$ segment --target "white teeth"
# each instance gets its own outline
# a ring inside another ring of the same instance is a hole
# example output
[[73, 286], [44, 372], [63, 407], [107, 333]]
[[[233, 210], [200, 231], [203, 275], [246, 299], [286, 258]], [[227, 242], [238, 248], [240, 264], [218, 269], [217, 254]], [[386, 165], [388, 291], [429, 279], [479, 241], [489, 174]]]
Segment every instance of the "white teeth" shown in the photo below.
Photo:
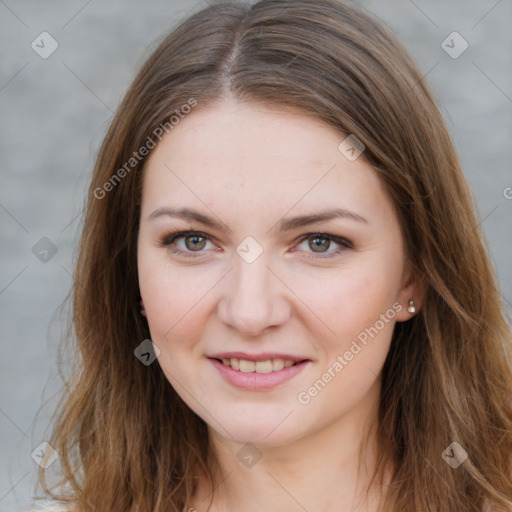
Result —
[[245, 360], [241, 360], [239, 361], [240, 371], [243, 372], [247, 372], [245, 373], [254, 372], [256, 364], [252, 361]]
[[270, 373], [274, 371], [279, 371], [283, 369], [294, 365], [296, 361], [284, 360], [279, 358], [262, 361], [252, 361], [235, 358], [229, 359], [222, 359], [223, 364], [230, 367], [235, 370], [238, 370], [245, 373], [250, 373], [254, 372], [259, 373]]
[[272, 367], [273, 371], [278, 371], [284, 368], [284, 363], [283, 359], [276, 359], [272, 360]]
[[265, 361], [259, 361], [255, 363], [255, 371], [258, 373], [269, 373], [273, 371], [273, 364], [272, 360], [267, 360]]

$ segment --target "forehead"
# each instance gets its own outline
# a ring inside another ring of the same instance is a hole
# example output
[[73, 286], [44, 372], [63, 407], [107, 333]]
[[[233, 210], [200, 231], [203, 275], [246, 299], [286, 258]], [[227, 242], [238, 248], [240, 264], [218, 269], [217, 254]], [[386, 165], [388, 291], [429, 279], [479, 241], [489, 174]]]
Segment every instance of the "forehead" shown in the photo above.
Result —
[[245, 104], [227, 100], [206, 108], [198, 107], [167, 134], [148, 157], [144, 172], [143, 207], [148, 203], [155, 207], [177, 202], [192, 201], [198, 204], [202, 202], [222, 210], [235, 204], [242, 214], [244, 207], [250, 210], [263, 207], [281, 215], [284, 209], [294, 207], [296, 214], [303, 208], [310, 210], [314, 206], [341, 206], [358, 210], [361, 215], [368, 216], [380, 209], [381, 216], [390, 205], [379, 178], [373, 169], [360, 157], [353, 161], [348, 160], [337, 148], [346, 137], [313, 117], [288, 110], [277, 110], [261, 104]]

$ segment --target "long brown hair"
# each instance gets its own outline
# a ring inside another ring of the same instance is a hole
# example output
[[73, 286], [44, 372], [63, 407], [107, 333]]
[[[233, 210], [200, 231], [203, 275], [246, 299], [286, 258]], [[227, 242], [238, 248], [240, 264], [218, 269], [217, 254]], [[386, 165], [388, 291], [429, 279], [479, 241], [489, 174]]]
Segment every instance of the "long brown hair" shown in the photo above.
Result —
[[[134, 349], [150, 335], [147, 323], [140, 315], [136, 249], [144, 158], [130, 159], [164, 127], [171, 131], [169, 119], [187, 105], [208, 106], [229, 94], [238, 100], [296, 109], [324, 122], [343, 135], [352, 134], [365, 144], [364, 159], [377, 171], [397, 211], [409, 258], [426, 286], [426, 298], [421, 311], [410, 321], [397, 323], [383, 371], [378, 429], [379, 457], [375, 476], [390, 462], [393, 470], [382, 511], [481, 512], [487, 502], [495, 511], [512, 511], [512, 407], [511, 333], [469, 191], [455, 150], [433, 96], [414, 63], [397, 40], [369, 15], [334, 0], [265, 0], [251, 4], [219, 3], [198, 12], [178, 26], [161, 42], [134, 79], [112, 122], [99, 153], [92, 178], [76, 268], [73, 303], [73, 321], [77, 352], [76, 370], [67, 381], [50, 444], [60, 453], [60, 479], [50, 488], [41, 469], [42, 486], [54, 499], [75, 504], [77, 511], [140, 512], [183, 512], [194, 492], [198, 474], [207, 474], [212, 480], [213, 462], [205, 423], [187, 407], [168, 382], [158, 364], [144, 366], [134, 355]], [[460, 445], [469, 456], [455, 469], [441, 455], [448, 449], [452, 458]]]

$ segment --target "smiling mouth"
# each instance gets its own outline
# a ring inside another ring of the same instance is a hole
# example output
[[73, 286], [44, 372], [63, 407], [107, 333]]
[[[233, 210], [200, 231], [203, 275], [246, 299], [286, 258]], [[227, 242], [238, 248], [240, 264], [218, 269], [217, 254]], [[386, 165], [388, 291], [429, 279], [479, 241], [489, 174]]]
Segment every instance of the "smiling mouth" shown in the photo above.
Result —
[[259, 373], [263, 374], [268, 373], [277, 372], [283, 369], [302, 363], [304, 361], [295, 361], [279, 359], [279, 358], [260, 361], [253, 361], [235, 358], [223, 359], [213, 358], [213, 359], [234, 370], [246, 373]]

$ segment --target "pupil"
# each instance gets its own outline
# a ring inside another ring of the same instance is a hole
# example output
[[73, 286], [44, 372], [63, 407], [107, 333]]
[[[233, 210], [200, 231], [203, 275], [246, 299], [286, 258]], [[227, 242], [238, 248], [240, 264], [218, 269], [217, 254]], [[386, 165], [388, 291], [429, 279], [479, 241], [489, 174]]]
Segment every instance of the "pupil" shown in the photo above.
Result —
[[[193, 250], [199, 249], [199, 250], [203, 248], [205, 244], [205, 239], [202, 237], [196, 236], [193, 236], [186, 238], [186, 245], [188, 249]], [[192, 240], [192, 244], [199, 244], [190, 246], [189, 241]], [[198, 240], [202, 240], [202, 245], [200, 241], [199, 243]]]
[[328, 249], [330, 242], [327, 238], [326, 238], [317, 237], [309, 240], [313, 240], [313, 245], [312, 246], [310, 242], [310, 247], [316, 252], [324, 252], [321, 250], [316, 250], [319, 249]]

